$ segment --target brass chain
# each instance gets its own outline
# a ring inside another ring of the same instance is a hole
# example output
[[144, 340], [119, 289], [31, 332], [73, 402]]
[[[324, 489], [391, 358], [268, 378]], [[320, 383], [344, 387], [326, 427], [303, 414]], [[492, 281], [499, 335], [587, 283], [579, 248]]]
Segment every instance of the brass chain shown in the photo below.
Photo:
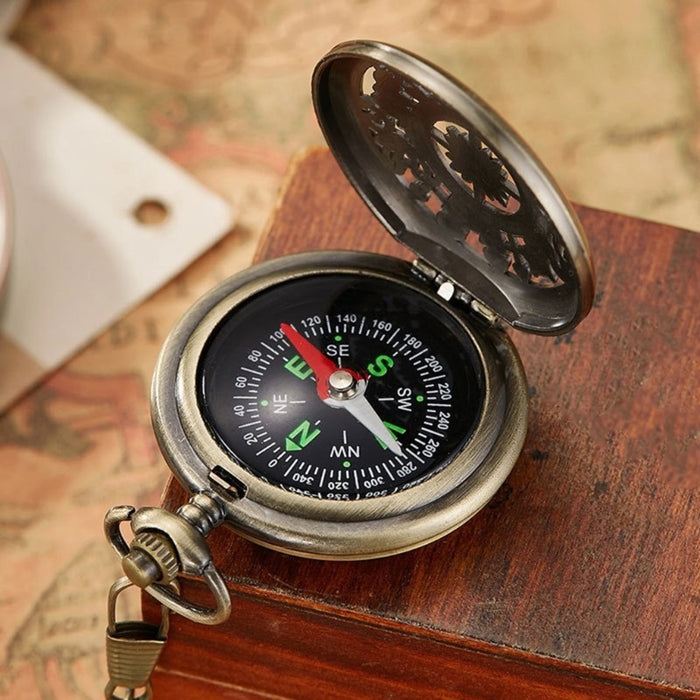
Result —
[[169, 609], [162, 605], [162, 616], [160, 626], [141, 620], [116, 621], [116, 605], [119, 594], [124, 590], [134, 584], [125, 576], [114, 582], [110, 590], [108, 601], [108, 625], [106, 633], [106, 649], [109, 680], [105, 688], [105, 699], [110, 700], [149, 700], [152, 696], [150, 678], [166, 641], [169, 624]]

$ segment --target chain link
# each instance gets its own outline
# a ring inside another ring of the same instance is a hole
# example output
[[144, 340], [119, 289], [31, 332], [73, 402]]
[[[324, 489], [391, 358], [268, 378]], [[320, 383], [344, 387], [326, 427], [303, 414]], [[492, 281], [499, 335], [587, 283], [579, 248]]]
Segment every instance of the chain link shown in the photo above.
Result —
[[123, 577], [114, 582], [110, 590], [108, 600], [108, 625], [106, 633], [106, 646], [108, 673], [109, 680], [105, 688], [105, 699], [110, 700], [150, 700], [152, 693], [150, 678], [166, 641], [169, 624], [169, 609], [162, 605], [162, 617], [159, 625], [140, 620], [116, 621], [116, 605], [119, 594], [127, 588], [134, 585], [127, 577]]

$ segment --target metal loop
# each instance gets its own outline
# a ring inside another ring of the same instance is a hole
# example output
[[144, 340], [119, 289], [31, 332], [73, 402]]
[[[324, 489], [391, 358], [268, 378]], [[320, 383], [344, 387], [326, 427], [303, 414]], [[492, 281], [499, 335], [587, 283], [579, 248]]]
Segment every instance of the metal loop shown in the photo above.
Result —
[[104, 525], [104, 529], [106, 538], [118, 555], [122, 558], [128, 554], [130, 550], [128, 545], [121, 534], [119, 527], [122, 522], [131, 520], [136, 510], [133, 506], [127, 505], [111, 507], [105, 516]]
[[[113, 633], [117, 625], [116, 616], [116, 607], [117, 599], [120, 593], [130, 587], [136, 585], [126, 577], [121, 577], [114, 582], [110, 588], [108, 596], [108, 625], [107, 629], [109, 633]], [[162, 605], [162, 612], [161, 621], [158, 627], [158, 636], [161, 638], [166, 638], [169, 631], [169, 610], [168, 606]], [[179, 586], [175, 580], [168, 585], [179, 593]]]
[[229, 593], [222, 576], [213, 565], [209, 564], [201, 573], [214, 597], [217, 605], [213, 608], [208, 608], [189, 602], [177, 594], [173, 594], [168, 588], [159, 584], [153, 584], [144, 590], [154, 597], [158, 602], [189, 620], [200, 624], [211, 625], [217, 625], [227, 620], [231, 612], [231, 602]]
[[[180, 562], [179, 571], [202, 576], [214, 597], [215, 606], [210, 609], [188, 601], [162, 583], [151, 578], [148, 586], [144, 584], [143, 589], [164, 606], [191, 621], [212, 626], [221, 623], [230, 617], [231, 607], [230, 595], [223, 579], [211, 560], [211, 555], [203, 535], [190, 523], [179, 516], [159, 508], [145, 507], [137, 510], [130, 506], [118, 506], [110, 509], [105, 518], [105, 535], [121, 559], [127, 558], [133, 550], [126, 542], [119, 529], [122, 521], [129, 521], [136, 536], [145, 531], [162, 533], [175, 546]], [[127, 581], [141, 584], [140, 578], [132, 576]]]

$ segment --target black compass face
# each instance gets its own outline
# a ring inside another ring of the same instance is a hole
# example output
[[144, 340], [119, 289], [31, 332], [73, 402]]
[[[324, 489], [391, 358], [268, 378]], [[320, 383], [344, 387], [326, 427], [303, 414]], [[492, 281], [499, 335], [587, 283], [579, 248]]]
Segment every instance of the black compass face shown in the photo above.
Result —
[[346, 274], [327, 274], [291, 280], [265, 290], [232, 311], [213, 331], [198, 363], [198, 403], [209, 431], [239, 464], [257, 476], [284, 489], [319, 498], [349, 500], [387, 495], [414, 486], [442, 470], [471, 436], [481, 415], [485, 381], [478, 354], [468, 334], [443, 306], [418, 290], [386, 279]]

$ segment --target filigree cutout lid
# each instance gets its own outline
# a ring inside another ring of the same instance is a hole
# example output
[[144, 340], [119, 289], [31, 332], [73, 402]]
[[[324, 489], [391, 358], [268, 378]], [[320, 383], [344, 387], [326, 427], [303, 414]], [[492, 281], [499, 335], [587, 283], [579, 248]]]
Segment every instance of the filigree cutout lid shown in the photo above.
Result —
[[339, 44], [318, 63], [313, 78], [313, 96], [317, 117], [329, 145], [346, 175], [376, 216], [397, 239], [513, 327], [537, 333], [552, 334], [568, 332], [589, 312], [594, 293], [594, 273], [587, 242], [574, 212], [556, 184], [524, 142], [486, 103], [450, 76], [421, 59], [398, 48], [368, 41]]

